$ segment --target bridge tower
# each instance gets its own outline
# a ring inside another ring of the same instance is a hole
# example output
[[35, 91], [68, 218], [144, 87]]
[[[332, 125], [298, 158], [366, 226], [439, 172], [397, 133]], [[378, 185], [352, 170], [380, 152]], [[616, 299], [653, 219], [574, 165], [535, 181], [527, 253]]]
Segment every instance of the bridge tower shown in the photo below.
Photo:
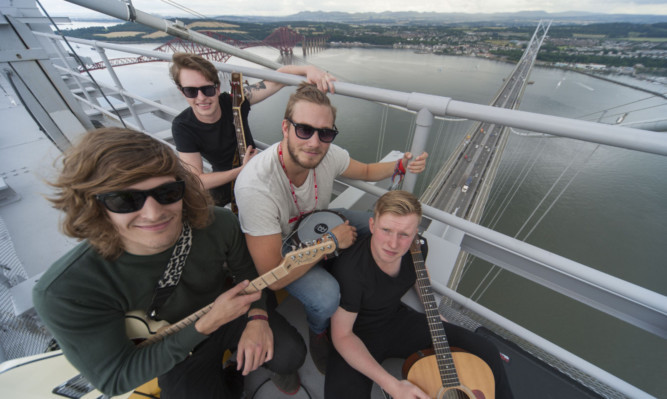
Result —
[[293, 48], [299, 43], [304, 41], [304, 36], [300, 34], [288, 27], [281, 27], [274, 30], [268, 37], [264, 39], [264, 43], [279, 49], [281, 53], [286, 55], [293, 54]]

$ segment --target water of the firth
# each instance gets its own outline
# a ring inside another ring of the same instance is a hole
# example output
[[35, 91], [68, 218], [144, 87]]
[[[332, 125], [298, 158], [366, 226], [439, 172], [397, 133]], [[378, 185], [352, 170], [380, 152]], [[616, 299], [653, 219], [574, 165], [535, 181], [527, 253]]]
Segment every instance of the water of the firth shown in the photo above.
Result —
[[[482, 224], [501, 232], [662, 294], [667, 294], [667, 158], [567, 139], [540, 137], [520, 132], [510, 138]], [[478, 285], [491, 266], [475, 260], [469, 267], [459, 288], [465, 294], [583, 358], [657, 396], [667, 393], [667, 381], [664, 377], [667, 342], [508, 273], [502, 272], [486, 290]], [[409, 92], [414, 91], [446, 96], [462, 101], [488, 105], [515, 65], [485, 59], [418, 54], [408, 50], [355, 49], [330, 49], [308, 56], [307, 61], [329, 71], [340, 79], [349, 82]], [[535, 66], [520, 106], [521, 110], [568, 117], [612, 123], [627, 112], [624, 122], [661, 119], [667, 114], [667, 101], [647, 93], [577, 73]], [[335, 141], [360, 161], [372, 162], [390, 150], [406, 150], [414, 115], [339, 96], [332, 96], [339, 113], [336, 123], [341, 133]], [[167, 77], [166, 63], [155, 63], [116, 69], [127, 87], [180, 109], [186, 105]], [[469, 123], [458, 121], [436, 121], [429, 144], [430, 164], [417, 186], [418, 194], [466, 133]], [[250, 129], [258, 140], [271, 143], [280, 139], [280, 125], [286, 100], [292, 89], [284, 89], [270, 99], [253, 107]], [[666, 93], [666, 86], [635, 81], [653, 91]], [[268, 50], [253, 50], [272, 59], [278, 59], [276, 53]], [[555, 183], [546, 200], [541, 201]]]

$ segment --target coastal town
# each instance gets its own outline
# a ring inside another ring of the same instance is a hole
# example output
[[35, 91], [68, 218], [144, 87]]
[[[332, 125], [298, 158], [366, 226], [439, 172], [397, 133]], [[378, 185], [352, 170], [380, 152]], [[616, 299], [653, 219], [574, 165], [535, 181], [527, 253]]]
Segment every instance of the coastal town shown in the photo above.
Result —
[[[452, 24], [351, 24], [327, 22], [294, 21], [276, 22], [259, 22], [183, 20], [184, 25], [193, 29], [210, 32], [235, 41], [262, 40], [280, 27], [287, 27], [305, 38], [317, 38], [327, 46], [336, 47], [389, 47], [412, 50], [418, 53], [430, 53], [446, 55], [480, 57], [516, 63], [523, 53], [534, 29], [533, 24], [478, 24], [474, 25]], [[667, 23], [644, 24], [632, 23], [592, 23], [588, 24], [564, 24], [552, 25], [537, 57], [537, 64], [602, 74], [614, 74], [627, 75], [660, 83], [667, 83]], [[125, 23], [110, 27], [93, 27], [66, 31], [68, 35], [88, 39], [129, 42], [166, 40], [164, 33], [138, 29], [137, 24]]]

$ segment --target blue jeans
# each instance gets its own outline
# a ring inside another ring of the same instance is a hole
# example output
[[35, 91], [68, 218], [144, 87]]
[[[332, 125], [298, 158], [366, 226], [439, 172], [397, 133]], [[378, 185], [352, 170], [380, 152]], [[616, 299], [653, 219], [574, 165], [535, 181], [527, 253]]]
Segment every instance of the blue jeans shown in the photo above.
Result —
[[[304, 305], [308, 324], [310, 329], [316, 334], [324, 332], [329, 327], [329, 319], [338, 308], [340, 297], [340, 292], [338, 283], [334, 277], [324, 268], [320, 262], [314, 266], [302, 277], [285, 287], [290, 294], [295, 297]], [[356, 226], [358, 235], [370, 234], [368, 226], [368, 218], [373, 215], [369, 212], [347, 210], [342, 208], [332, 209], [339, 212], [349, 220], [351, 225]], [[282, 253], [286, 253], [284, 247]]]
[[339, 285], [335, 278], [319, 263], [314, 266], [303, 276], [285, 287], [288, 292], [304, 304], [308, 324], [310, 329], [316, 334], [324, 332], [328, 328], [330, 318], [337, 309], [339, 303], [340, 297]]

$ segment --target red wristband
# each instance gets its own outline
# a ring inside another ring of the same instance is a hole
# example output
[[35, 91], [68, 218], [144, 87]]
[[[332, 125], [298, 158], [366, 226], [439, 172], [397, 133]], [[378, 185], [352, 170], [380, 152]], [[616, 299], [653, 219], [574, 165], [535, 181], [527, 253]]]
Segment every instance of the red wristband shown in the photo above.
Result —
[[396, 168], [404, 175], [406, 172], [402, 162], [403, 158], [402, 158], [398, 160]]
[[256, 320], [261, 320], [268, 321], [268, 317], [265, 315], [258, 314], [256, 315], [248, 316], [247, 320], [249, 321]]

